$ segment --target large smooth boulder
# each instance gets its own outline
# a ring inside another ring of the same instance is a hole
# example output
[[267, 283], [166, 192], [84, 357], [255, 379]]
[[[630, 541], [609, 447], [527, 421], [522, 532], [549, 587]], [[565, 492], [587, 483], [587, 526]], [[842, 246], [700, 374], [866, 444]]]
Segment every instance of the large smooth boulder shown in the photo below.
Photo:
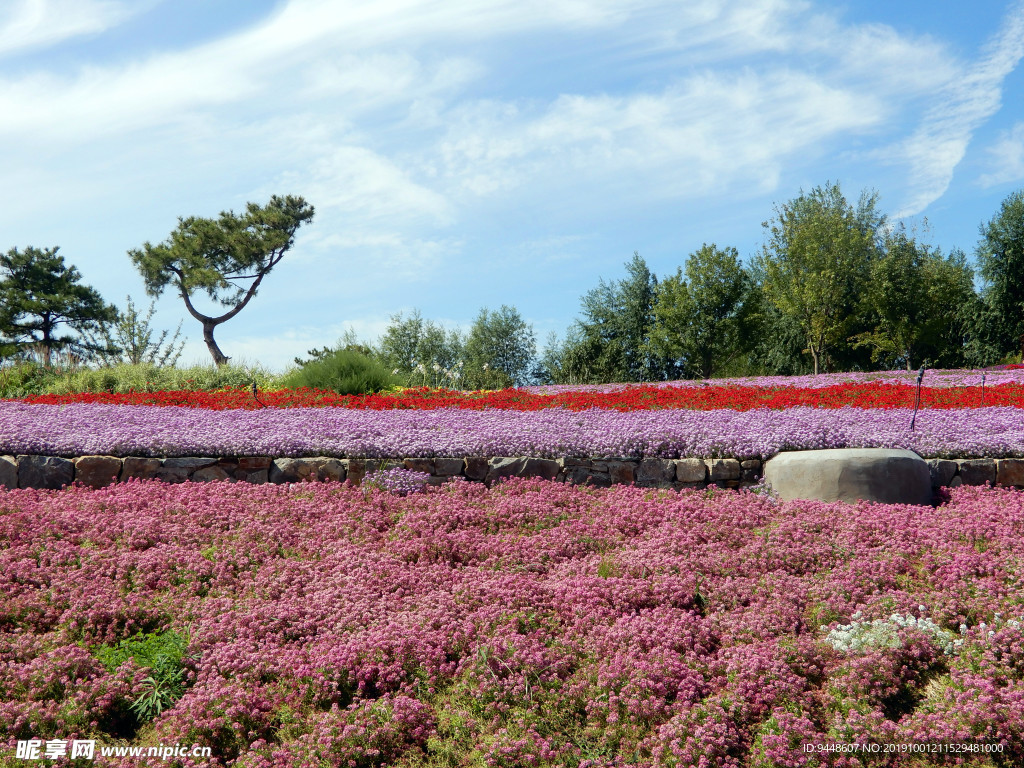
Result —
[[900, 449], [854, 448], [783, 452], [764, 463], [764, 479], [783, 500], [805, 499], [852, 502], [866, 500], [884, 503], [930, 504], [932, 499], [931, 476], [927, 462], [912, 451]]

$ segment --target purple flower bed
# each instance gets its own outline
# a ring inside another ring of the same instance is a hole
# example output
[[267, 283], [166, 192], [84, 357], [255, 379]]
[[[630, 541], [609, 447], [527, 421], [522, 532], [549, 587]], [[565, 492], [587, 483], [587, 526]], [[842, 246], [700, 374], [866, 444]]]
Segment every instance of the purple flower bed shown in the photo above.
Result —
[[[102, 744], [199, 744], [212, 747], [214, 759], [183, 763], [254, 768], [370, 765], [607, 766], [913, 766], [947, 764], [1010, 766], [1024, 762], [1024, 634], [1019, 552], [1024, 551], [1024, 493], [962, 487], [940, 508], [864, 504], [778, 503], [756, 494], [587, 489], [538, 481], [513, 481], [490, 489], [462, 482], [402, 497], [335, 484], [255, 486], [222, 483], [167, 485], [134, 481], [100, 490], [0, 491], [0, 761], [13, 755], [17, 739], [94, 738]], [[158, 716], [132, 715], [151, 671], [134, 657], [111, 668], [109, 653], [139, 632], [187, 639], [179, 661], [183, 686]], [[804, 745], [851, 744], [961, 744], [999, 752], [952, 755], [807, 753]]]
[[0, 407], [0, 454], [84, 455], [89, 454], [189, 456], [194, 455], [238, 455], [372, 457], [492, 456], [713, 457], [767, 458], [780, 451], [846, 447], [908, 448], [926, 457], [1004, 457], [1024, 455], [1024, 410], [1010, 407], [926, 411], [918, 414], [915, 432], [908, 430], [912, 412], [906, 409], [883, 410], [794, 408], [785, 410], [715, 411], [665, 410], [622, 412], [595, 409], [582, 412], [554, 409], [531, 412], [496, 410], [373, 411], [326, 408], [214, 411], [195, 409], [73, 404], [64, 406], [1, 402]]

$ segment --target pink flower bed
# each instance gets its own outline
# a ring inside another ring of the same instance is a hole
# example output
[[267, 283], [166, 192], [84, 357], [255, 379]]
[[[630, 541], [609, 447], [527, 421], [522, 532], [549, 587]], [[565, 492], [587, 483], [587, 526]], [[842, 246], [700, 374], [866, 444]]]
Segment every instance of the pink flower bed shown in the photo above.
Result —
[[[1024, 546], [1024, 493], [962, 487], [941, 507], [786, 503], [745, 492], [668, 492], [625, 487], [600, 490], [534, 481], [514, 481], [491, 489], [460, 482], [406, 497], [334, 484], [272, 485], [126, 483], [100, 490], [0, 491], [0, 756], [13, 757], [17, 740], [92, 738], [104, 743], [209, 745], [215, 756], [183, 765], [290, 766], [446, 765], [703, 766], [1018, 765], [1024, 758], [1024, 593], [1019, 580]], [[130, 707], [145, 693], [147, 670], [130, 660], [112, 670], [100, 662], [103, 652], [139, 632], [186, 637], [182, 696], [157, 716], [133, 722]], [[943, 754], [807, 752], [805, 744], [957, 744], [980, 750]]]

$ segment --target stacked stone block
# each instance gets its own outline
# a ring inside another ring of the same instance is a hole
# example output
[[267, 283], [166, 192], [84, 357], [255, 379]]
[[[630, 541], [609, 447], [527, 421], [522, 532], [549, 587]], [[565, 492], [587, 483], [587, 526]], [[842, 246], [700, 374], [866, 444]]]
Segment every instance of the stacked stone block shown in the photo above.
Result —
[[[54, 489], [75, 483], [96, 488], [133, 479], [156, 479], [170, 483], [206, 481], [222, 481], [278, 484], [312, 481], [351, 481], [358, 485], [368, 472], [396, 466], [429, 474], [430, 484], [439, 485], [455, 477], [491, 485], [507, 477], [537, 477], [560, 482], [601, 487], [623, 484], [654, 488], [741, 488], [758, 484], [764, 467], [759, 459], [713, 458], [649, 459], [616, 458], [456, 457], [379, 459], [318, 457], [277, 458], [265, 456], [243, 457], [123, 457], [95, 455], [70, 458], [30, 455], [0, 456], [0, 487]], [[1024, 458], [928, 459], [933, 488], [963, 485], [994, 485], [1024, 487]]]

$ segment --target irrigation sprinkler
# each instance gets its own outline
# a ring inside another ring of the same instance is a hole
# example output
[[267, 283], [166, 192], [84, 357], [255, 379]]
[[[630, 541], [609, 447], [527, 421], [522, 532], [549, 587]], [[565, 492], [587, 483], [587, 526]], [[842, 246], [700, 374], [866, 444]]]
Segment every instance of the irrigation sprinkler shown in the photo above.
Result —
[[985, 403], [985, 384], [987, 372], [983, 372], [982, 378], [981, 391], [981, 406], [983, 407]]
[[253, 381], [251, 387], [251, 392], [256, 402], [260, 404], [264, 408], [268, 407], [262, 403], [258, 397], [258, 392], [257, 385], [255, 381]]
[[919, 406], [922, 381], [925, 369], [923, 365], [919, 370], [916, 385], [916, 393], [914, 410], [909, 430], [914, 431], [917, 411]]

